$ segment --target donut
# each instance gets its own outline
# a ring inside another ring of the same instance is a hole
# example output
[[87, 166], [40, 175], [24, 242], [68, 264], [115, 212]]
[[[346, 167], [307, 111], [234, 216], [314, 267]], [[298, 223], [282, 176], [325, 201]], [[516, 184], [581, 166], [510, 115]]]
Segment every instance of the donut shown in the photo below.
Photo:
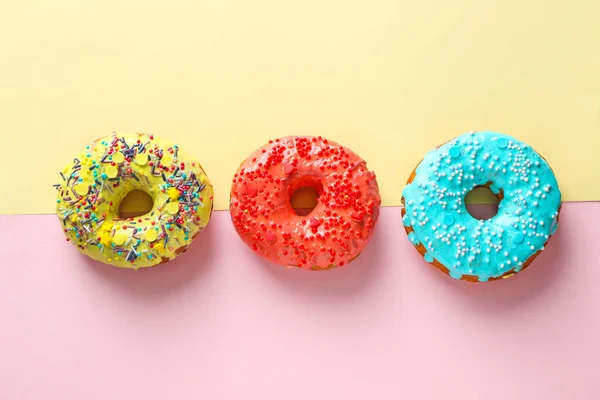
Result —
[[[118, 267], [137, 269], [156, 265], [173, 259], [186, 250], [192, 241], [209, 222], [213, 203], [213, 189], [201, 165], [174, 144], [149, 134], [112, 134], [93, 142], [60, 173], [61, 182], [55, 185], [57, 192], [56, 213], [62, 224], [66, 239], [72, 243], [84, 254], [98, 261]], [[146, 215], [132, 218], [120, 218], [119, 205], [126, 195], [135, 190], [145, 191], [153, 200], [153, 207]]]
[[[547, 242], [557, 229], [561, 202], [561, 194], [554, 173], [544, 158], [528, 145], [507, 135], [493, 132], [471, 132], [458, 137], [427, 153], [410, 176], [402, 194], [402, 219], [408, 238], [427, 262], [454, 278], [475, 282], [481, 282], [511, 277], [526, 268], [545, 247]], [[473, 189], [482, 186], [488, 187], [499, 199], [498, 213], [490, 219], [479, 220], [471, 216], [465, 206], [464, 196]]]
[[[365, 161], [349, 149], [321, 137], [301, 136], [290, 136], [273, 140], [253, 153], [243, 162], [234, 176], [230, 200], [230, 213], [233, 224], [241, 238], [255, 253], [272, 262], [292, 268], [315, 270], [331, 269], [349, 263], [361, 253], [370, 239], [378, 217], [381, 200], [375, 174], [368, 170]], [[294, 191], [303, 187], [313, 187], [317, 194], [317, 205], [307, 216], [298, 215], [289, 201]]]

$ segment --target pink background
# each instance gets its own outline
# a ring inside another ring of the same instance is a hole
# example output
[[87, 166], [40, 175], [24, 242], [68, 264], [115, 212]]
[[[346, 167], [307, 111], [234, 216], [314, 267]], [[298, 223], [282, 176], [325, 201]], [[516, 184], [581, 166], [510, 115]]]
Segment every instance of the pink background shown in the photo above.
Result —
[[372, 242], [358, 261], [337, 270], [315, 273], [287, 269], [261, 261], [239, 241], [226, 212], [216, 212], [208, 228], [182, 257], [164, 266], [140, 271], [119, 270], [88, 260], [65, 241], [55, 215], [0, 216], [0, 248], [2, 252], [0, 288], [0, 400], [189, 399], [440, 399], [600, 399], [600, 272], [599, 241], [600, 203], [565, 203], [558, 233], [528, 271], [506, 281], [477, 284], [454, 281], [427, 265], [406, 240], [398, 208], [384, 208]]

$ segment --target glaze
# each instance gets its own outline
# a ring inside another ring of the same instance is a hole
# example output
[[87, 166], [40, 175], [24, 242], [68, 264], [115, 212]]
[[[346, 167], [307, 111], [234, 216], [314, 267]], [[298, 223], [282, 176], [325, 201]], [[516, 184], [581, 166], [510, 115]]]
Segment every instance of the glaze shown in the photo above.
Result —
[[[349, 149], [320, 137], [284, 137], [270, 142], [250, 155], [242, 164], [234, 177], [231, 191], [230, 210], [232, 221], [242, 240], [259, 255], [273, 262], [287, 266], [314, 270], [331, 268], [344, 265], [359, 255], [370, 238], [379, 214], [380, 197], [375, 174], [367, 169], [366, 162]], [[311, 186], [317, 190], [317, 205], [308, 216], [298, 216], [290, 204], [290, 197], [298, 187]]]
[[[410, 242], [418, 248], [427, 261], [447, 269], [447, 273], [454, 278], [481, 281], [510, 276], [522, 270], [544, 247], [550, 236], [557, 230], [561, 195], [555, 176], [547, 162], [530, 146], [507, 135], [493, 132], [473, 132], [458, 137], [428, 153], [417, 167], [403, 191], [403, 220]], [[474, 219], [467, 211], [464, 201], [465, 195], [477, 186], [488, 186], [500, 199], [498, 214], [487, 220]]]

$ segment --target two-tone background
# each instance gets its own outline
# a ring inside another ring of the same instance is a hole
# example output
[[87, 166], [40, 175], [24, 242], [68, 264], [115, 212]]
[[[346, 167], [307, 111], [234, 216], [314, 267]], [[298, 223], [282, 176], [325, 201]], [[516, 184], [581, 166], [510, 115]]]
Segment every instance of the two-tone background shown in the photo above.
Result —
[[[600, 201], [600, 5], [587, 0], [484, 0], [268, 1], [42, 1], [0, 2], [0, 360], [0, 399], [249, 399], [364, 398], [559, 399], [600, 399], [598, 356], [600, 349], [599, 241]], [[515, 136], [536, 148], [556, 171], [564, 201], [559, 232], [530, 269], [509, 280], [478, 285], [454, 281], [429, 267], [405, 239], [398, 206], [404, 182], [426, 151], [458, 134], [478, 129], [495, 130]], [[90, 141], [113, 132], [150, 132], [173, 140], [201, 161], [215, 187], [216, 211], [208, 227], [186, 254], [164, 266], [139, 272], [118, 270], [88, 260], [65, 241], [54, 213], [57, 172]], [[371, 244], [355, 263], [323, 274], [289, 270], [258, 260], [237, 237], [226, 211], [230, 181], [241, 160], [267, 140], [289, 134], [323, 135], [355, 150], [376, 171], [385, 206]]]

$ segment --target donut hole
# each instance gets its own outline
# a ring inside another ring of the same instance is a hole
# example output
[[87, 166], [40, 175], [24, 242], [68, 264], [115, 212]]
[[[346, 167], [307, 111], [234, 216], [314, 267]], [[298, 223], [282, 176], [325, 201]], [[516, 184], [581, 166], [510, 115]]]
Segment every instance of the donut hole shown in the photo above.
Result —
[[322, 190], [322, 186], [320, 180], [310, 178], [306, 178], [297, 182], [292, 186], [290, 188], [290, 204], [292, 208], [298, 216], [307, 216], [315, 209], [318, 203], [318, 199]]
[[119, 218], [132, 218], [144, 215], [150, 212], [153, 207], [153, 199], [149, 194], [141, 190], [133, 190], [124, 197], [119, 206]]
[[490, 190], [489, 185], [483, 185], [476, 187], [466, 194], [464, 201], [468, 213], [474, 218], [480, 220], [487, 220], [497, 215], [501, 198], [500, 196], [495, 194]]

